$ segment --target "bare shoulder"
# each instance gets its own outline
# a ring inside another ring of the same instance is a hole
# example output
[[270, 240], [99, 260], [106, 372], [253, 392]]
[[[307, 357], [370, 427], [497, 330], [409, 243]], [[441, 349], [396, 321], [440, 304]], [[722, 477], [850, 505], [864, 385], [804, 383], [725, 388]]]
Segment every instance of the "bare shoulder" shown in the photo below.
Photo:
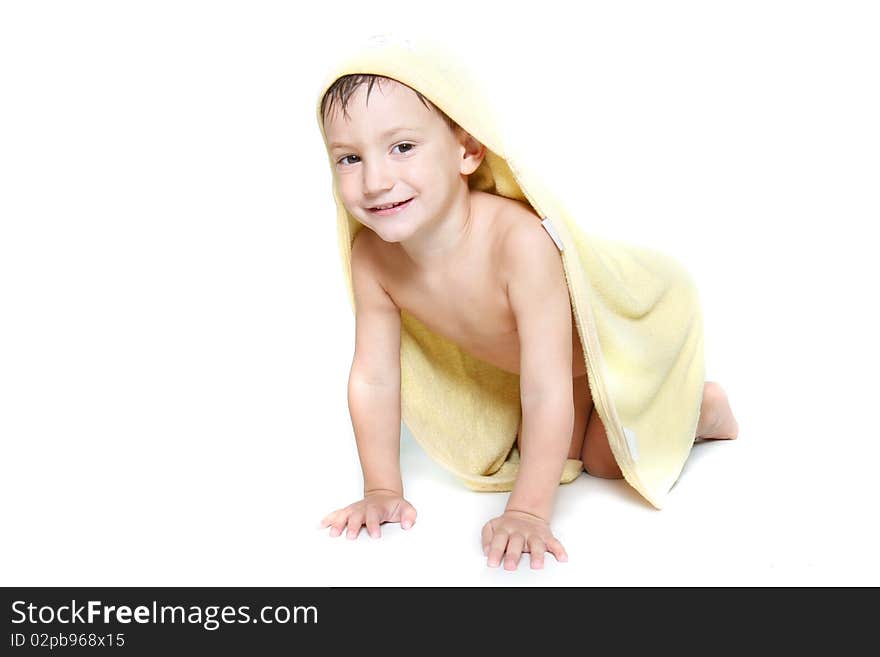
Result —
[[501, 239], [500, 264], [505, 280], [510, 281], [513, 274], [537, 271], [555, 274], [557, 269], [561, 270], [561, 261], [558, 249], [550, 236], [542, 225], [541, 220], [530, 207], [513, 201], [504, 211], [503, 234]]
[[388, 261], [387, 244], [370, 229], [363, 227], [358, 232], [353, 239], [351, 251], [351, 257], [352, 271], [356, 268], [361, 272], [368, 274], [382, 282], [384, 288], [386, 275], [383, 264]]
[[378, 240], [378, 238], [373, 231], [363, 226], [356, 234], [352, 242], [352, 257], [355, 257], [355, 252], [358, 252], [358, 257], [362, 260], [368, 257], [374, 256]]
[[387, 302], [393, 302], [388, 286], [388, 277], [384, 264], [387, 260], [387, 255], [383, 252], [386, 246], [384, 242], [371, 230], [365, 227], [358, 231], [353, 240], [351, 250], [351, 270], [356, 296], [364, 294], [372, 294], [375, 299], [382, 299]]

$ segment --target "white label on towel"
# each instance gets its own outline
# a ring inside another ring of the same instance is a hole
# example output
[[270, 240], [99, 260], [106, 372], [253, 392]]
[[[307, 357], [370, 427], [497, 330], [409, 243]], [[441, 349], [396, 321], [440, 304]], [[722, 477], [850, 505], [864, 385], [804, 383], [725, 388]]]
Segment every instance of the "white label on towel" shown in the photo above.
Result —
[[638, 462], [638, 450], [635, 432], [629, 428], [623, 427], [623, 431], [633, 462]]
[[560, 252], [564, 251], [564, 248], [562, 244], [561, 240], [553, 227], [549, 217], [545, 217], [542, 221], [542, 225], [551, 237], [555, 243], [557, 247]]

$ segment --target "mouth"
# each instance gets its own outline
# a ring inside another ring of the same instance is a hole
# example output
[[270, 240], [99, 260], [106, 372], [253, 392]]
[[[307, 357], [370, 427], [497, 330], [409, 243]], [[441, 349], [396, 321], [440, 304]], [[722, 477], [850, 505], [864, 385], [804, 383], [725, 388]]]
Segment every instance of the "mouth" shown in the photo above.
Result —
[[376, 215], [383, 216], [399, 213], [407, 207], [413, 199], [411, 198], [401, 202], [368, 208], [371, 213]]

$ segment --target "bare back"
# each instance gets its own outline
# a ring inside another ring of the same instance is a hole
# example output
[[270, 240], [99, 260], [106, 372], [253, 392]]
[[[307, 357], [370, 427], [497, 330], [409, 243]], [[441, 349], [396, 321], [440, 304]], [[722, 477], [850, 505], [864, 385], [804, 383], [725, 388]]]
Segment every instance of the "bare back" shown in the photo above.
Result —
[[[519, 221], [541, 221], [528, 205], [484, 192], [471, 191], [473, 232], [468, 253], [461, 254], [461, 259], [451, 272], [427, 272], [417, 270], [399, 244], [385, 242], [377, 237], [373, 241], [379, 255], [377, 259], [383, 286], [397, 306], [415, 317], [433, 331], [455, 343], [472, 356], [512, 373], [520, 374], [520, 347], [515, 318], [506, 292], [503, 278], [502, 247], [504, 236]], [[572, 315], [572, 377], [580, 377], [586, 372], [580, 341]]]

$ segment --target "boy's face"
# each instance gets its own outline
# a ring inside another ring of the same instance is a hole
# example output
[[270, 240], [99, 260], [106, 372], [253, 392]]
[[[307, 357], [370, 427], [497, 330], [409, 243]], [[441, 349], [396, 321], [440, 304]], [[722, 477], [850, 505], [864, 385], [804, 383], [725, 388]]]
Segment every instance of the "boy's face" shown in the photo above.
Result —
[[[411, 89], [397, 82], [379, 79], [373, 87], [367, 105], [366, 98], [367, 85], [363, 84], [352, 94], [347, 107], [349, 118], [343, 116], [338, 104], [325, 119], [325, 133], [334, 165], [334, 174], [343, 204], [353, 217], [371, 229], [387, 242], [398, 242], [412, 235], [423, 225], [448, 212], [457, 195], [467, 190], [467, 176], [476, 169], [483, 157], [483, 147], [463, 130], [452, 131], [437, 110], [426, 107]], [[405, 207], [390, 214], [376, 213], [374, 207], [409, 200]]]

